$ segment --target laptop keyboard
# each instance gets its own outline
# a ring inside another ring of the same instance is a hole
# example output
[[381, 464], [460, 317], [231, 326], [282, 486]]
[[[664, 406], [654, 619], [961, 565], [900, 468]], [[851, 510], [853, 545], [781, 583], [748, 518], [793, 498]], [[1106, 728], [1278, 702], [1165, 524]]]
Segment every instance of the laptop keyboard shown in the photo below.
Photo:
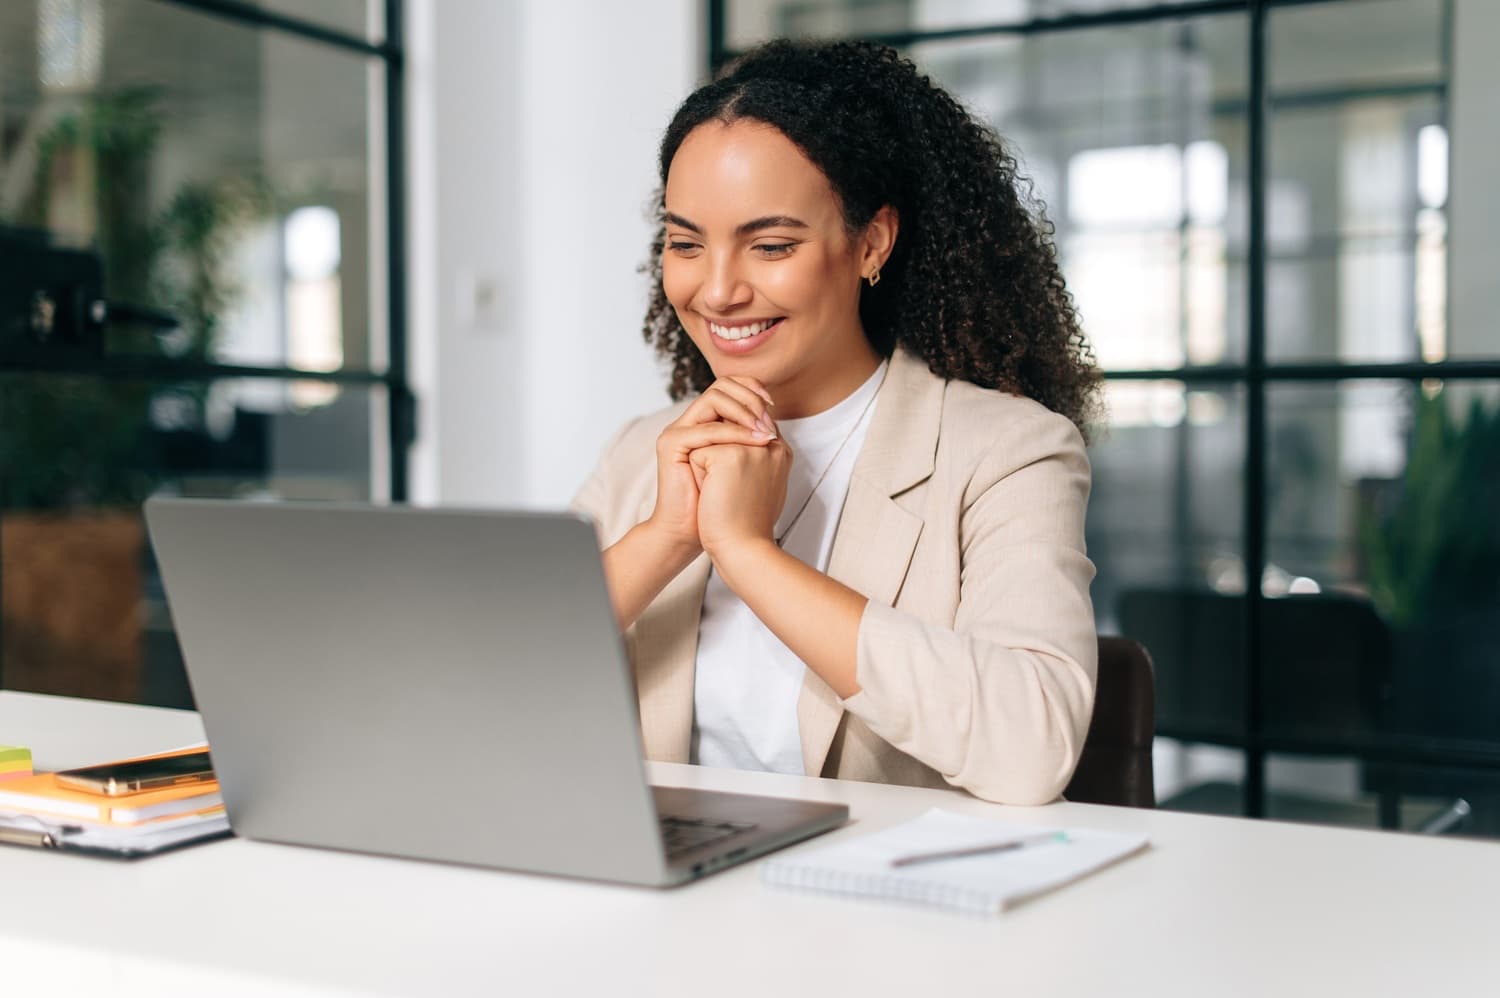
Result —
[[756, 824], [705, 819], [698, 819], [675, 816], [661, 816], [660, 820], [663, 839], [668, 857], [675, 858], [693, 850], [699, 849], [756, 828]]

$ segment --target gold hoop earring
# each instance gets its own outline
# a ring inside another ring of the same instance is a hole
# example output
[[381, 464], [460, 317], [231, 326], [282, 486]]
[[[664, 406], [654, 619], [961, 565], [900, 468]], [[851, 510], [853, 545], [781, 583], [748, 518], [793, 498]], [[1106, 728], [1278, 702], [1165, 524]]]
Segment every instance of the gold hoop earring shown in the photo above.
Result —
[[878, 267], [867, 276], [868, 285], [873, 288], [880, 281], [881, 275]]

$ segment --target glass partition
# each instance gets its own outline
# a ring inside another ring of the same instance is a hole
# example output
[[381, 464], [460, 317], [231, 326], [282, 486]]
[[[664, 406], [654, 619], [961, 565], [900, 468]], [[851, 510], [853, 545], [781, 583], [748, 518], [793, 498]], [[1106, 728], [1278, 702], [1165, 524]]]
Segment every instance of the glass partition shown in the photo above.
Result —
[[1108, 415], [1090, 449], [1095, 473], [1087, 539], [1099, 572], [1092, 592], [1100, 628], [1141, 639], [1157, 662], [1157, 793], [1167, 807], [1500, 837], [1500, 653], [1491, 634], [1500, 615], [1500, 323], [1500, 243], [1492, 164], [1500, 153], [1500, 121], [1491, 108], [1500, 77], [1491, 42], [1500, 32], [1500, 9], [1485, 0], [1282, 0], [1185, 9], [1157, 0], [776, 0], [726, 0], [722, 34], [709, 49], [725, 57], [774, 35], [871, 38], [896, 45], [1002, 132], [1046, 204], [1066, 278], [1107, 379]]
[[399, 51], [380, 45], [384, 13], [401, 5], [364, 0], [238, 4], [119, 0], [13, 0], [0, 9], [0, 688], [184, 706], [191, 702], [142, 525], [139, 505], [151, 493], [379, 501], [403, 496], [407, 423], [391, 416], [392, 399], [409, 403], [388, 273], [392, 153], [384, 141], [384, 123], [399, 112]]

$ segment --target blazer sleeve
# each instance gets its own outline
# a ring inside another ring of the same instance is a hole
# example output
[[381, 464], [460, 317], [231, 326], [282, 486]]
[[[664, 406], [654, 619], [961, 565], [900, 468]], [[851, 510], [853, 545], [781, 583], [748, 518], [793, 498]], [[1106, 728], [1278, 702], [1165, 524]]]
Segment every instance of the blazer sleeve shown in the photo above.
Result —
[[618, 480], [621, 476], [619, 456], [622, 443], [642, 419], [636, 418], [629, 421], [610, 437], [603, 447], [593, 472], [570, 503], [570, 510], [589, 516], [594, 522], [601, 550], [616, 542], [635, 523], [628, 523], [621, 528], [622, 519], [627, 511], [620, 508]]
[[1069, 420], [1051, 413], [1040, 413], [980, 460], [965, 489], [961, 516], [959, 601], [952, 627], [933, 626], [906, 612], [869, 602], [858, 630], [856, 675], [862, 690], [844, 705], [889, 743], [938, 771], [947, 781], [984, 799], [1013, 804], [1042, 804], [1056, 799], [1074, 771], [1090, 721], [1097, 668], [1097, 643], [1089, 587], [1095, 571], [1085, 554], [1084, 521], [1091, 476], [1082, 438]]

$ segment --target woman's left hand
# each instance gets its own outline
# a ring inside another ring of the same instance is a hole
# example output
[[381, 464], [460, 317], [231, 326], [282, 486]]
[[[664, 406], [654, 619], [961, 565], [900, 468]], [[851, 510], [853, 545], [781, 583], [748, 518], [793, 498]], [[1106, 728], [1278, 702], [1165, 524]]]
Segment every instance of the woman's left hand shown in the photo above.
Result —
[[773, 531], [785, 504], [793, 453], [780, 437], [763, 446], [728, 444], [706, 446], [689, 452], [689, 462], [699, 486], [698, 525], [700, 540], [722, 581], [768, 629], [780, 639], [841, 697], [853, 696], [861, 690], [856, 674], [858, 633], [867, 598], [778, 548]]
[[721, 552], [744, 541], [773, 540], [774, 525], [785, 504], [788, 478], [792, 462], [792, 451], [779, 437], [765, 446], [713, 445], [692, 451], [689, 458], [699, 489], [697, 519], [700, 542], [711, 558], [717, 560]]

